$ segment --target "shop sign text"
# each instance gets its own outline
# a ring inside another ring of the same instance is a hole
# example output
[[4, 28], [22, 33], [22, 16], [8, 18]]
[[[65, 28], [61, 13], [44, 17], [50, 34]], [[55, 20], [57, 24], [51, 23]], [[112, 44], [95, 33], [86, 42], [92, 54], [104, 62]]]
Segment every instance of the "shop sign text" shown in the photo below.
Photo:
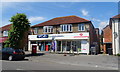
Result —
[[48, 38], [48, 35], [44, 35], [46, 34], [42, 35], [37, 35], [37, 38]]

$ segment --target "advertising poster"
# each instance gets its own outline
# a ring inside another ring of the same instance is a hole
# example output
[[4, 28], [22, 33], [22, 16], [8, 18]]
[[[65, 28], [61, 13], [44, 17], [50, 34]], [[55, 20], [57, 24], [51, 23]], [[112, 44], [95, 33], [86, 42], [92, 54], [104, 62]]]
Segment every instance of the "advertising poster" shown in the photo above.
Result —
[[89, 44], [86, 40], [82, 40], [81, 43], [81, 52], [84, 53], [89, 53]]

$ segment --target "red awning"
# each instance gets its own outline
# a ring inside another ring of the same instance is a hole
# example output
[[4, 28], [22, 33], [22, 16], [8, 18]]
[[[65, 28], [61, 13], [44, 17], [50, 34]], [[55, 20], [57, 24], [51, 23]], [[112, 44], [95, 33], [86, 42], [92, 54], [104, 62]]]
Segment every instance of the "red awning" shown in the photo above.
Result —
[[0, 43], [2, 43], [6, 41], [8, 37], [0, 37]]

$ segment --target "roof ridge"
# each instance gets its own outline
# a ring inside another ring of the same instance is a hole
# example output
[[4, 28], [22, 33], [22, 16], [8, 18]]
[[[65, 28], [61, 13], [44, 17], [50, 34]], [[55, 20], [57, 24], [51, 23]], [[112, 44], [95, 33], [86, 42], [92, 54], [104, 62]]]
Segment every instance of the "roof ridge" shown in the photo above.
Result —
[[71, 17], [79, 17], [75, 15], [71, 15], [69, 16], [65, 16], [53, 18], [54, 19], [62, 18]]

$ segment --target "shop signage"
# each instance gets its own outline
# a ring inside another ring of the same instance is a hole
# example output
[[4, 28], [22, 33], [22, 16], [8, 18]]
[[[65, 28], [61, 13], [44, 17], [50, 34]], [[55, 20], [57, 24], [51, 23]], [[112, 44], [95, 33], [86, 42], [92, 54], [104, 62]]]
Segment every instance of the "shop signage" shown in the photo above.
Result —
[[54, 36], [54, 38], [57, 37], [65, 37], [62, 35], [55, 35], [51, 36], [48, 36], [53, 38]]
[[46, 34], [42, 35], [37, 35], [37, 38], [48, 38], [48, 35], [44, 35]]
[[35, 35], [29, 35], [29, 40], [54, 40], [67, 39], [89, 39], [89, 32], [82, 32], [80, 33], [71, 33], [57, 34], [49, 34]]
[[82, 33], [80, 33], [79, 36], [74, 36], [74, 38], [86, 37], [90, 37], [88, 36], [86, 36]]

